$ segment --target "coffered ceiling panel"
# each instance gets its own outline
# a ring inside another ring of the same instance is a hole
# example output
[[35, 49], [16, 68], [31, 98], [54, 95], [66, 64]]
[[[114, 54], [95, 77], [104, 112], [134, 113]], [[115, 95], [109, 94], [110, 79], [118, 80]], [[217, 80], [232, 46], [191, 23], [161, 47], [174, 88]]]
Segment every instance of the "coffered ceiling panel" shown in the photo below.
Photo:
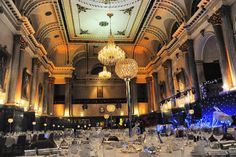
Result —
[[92, 41], [96, 42], [107, 39], [109, 32], [110, 23], [109, 18], [107, 15], [108, 12], [111, 12], [115, 15], [111, 18], [112, 24], [111, 23], [112, 32], [115, 37], [116, 41], [133, 42], [140, 28], [141, 24], [148, 9], [149, 3], [150, 5], [151, 0], [113, 0], [110, 4], [103, 0], [67, 0], [65, 1], [61, 1], [62, 5], [69, 36], [70, 41]]

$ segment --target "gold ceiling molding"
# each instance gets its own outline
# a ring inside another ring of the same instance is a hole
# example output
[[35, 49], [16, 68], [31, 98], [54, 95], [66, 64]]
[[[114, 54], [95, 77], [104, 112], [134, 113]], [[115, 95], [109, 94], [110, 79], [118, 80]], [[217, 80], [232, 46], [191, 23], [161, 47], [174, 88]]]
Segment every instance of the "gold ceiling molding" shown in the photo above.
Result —
[[29, 17], [34, 10], [35, 9], [44, 5], [50, 4], [54, 5], [53, 4], [57, 2], [56, 0], [37, 0], [35, 1], [31, 0], [27, 0], [26, 2], [21, 9], [22, 9], [22, 14], [28, 17]]
[[29, 21], [27, 17], [23, 16], [22, 17], [21, 19], [23, 23], [29, 32], [29, 34], [34, 34], [35, 32], [34, 28], [32, 26]]
[[141, 1], [142, 0], [111, 0], [111, 2], [109, 5], [109, 0], [107, 3], [103, 3], [105, 2], [101, 0], [78, 0], [78, 3], [82, 6], [87, 7], [85, 8], [96, 9], [105, 9], [109, 8], [118, 10], [123, 9], [127, 9], [132, 7], [137, 4], [137, 3]]
[[182, 22], [184, 17], [185, 17], [186, 14], [184, 10], [177, 4], [172, 1], [174, 0], [160, 0], [160, 5], [158, 6], [162, 7], [160, 6], [165, 6], [169, 9], [166, 9], [173, 14], [179, 22]]
[[58, 22], [51, 22], [53, 23], [49, 23], [38, 29], [36, 34], [35, 34], [39, 40], [40, 41], [41, 41], [46, 37], [47, 37], [50, 32], [53, 31], [60, 30], [60, 28], [58, 24]]
[[158, 41], [162, 44], [168, 43], [167, 42], [167, 37], [165, 33], [159, 28], [155, 26], [150, 25], [146, 30], [145, 32], [150, 33], [157, 37]]
[[21, 17], [22, 17], [20, 13], [14, 4], [12, 0], [1, 0], [0, 3], [1, 1], [3, 5], [3, 9], [6, 9], [7, 13], [12, 14], [11, 17], [12, 15], [15, 19], [15, 21], [11, 21], [18, 24], [22, 23], [21, 22]]
[[[70, 41], [83, 43], [86, 42], [100, 42], [106, 40], [109, 33], [109, 29], [108, 28], [109, 24], [109, 20], [106, 15], [109, 9], [97, 9], [99, 8], [89, 6], [91, 1], [92, 2], [97, 5], [99, 5], [97, 1], [79, 0], [77, 1], [70, 0], [66, 1], [61, 1], [67, 27], [67, 29]], [[116, 3], [118, 4], [123, 3], [127, 3], [130, 1], [134, 1], [136, 3], [131, 3], [127, 6], [119, 9], [115, 8], [110, 8], [114, 15], [112, 22], [116, 24], [112, 26], [113, 33], [116, 41], [123, 42], [133, 42], [136, 36], [136, 34], [140, 32], [141, 23], [145, 15], [149, 11], [148, 7], [153, 0], [147, 0], [143, 1], [139, 0], [129, 0], [129, 1], [117, 0]], [[107, 25], [100, 25], [100, 23], [107, 23]], [[101, 3], [103, 5], [107, 4]], [[119, 20], [122, 19], [122, 22]]]

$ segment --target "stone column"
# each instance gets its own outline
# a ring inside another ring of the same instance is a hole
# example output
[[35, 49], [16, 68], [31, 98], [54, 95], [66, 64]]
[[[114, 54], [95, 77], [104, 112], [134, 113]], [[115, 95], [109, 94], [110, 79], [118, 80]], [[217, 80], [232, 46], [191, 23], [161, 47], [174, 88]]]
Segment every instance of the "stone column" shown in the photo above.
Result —
[[200, 92], [198, 79], [196, 66], [194, 54], [193, 41], [193, 40], [188, 39], [180, 48], [181, 51], [187, 53], [186, 56], [186, 60], [187, 62], [186, 67], [188, 63], [189, 75], [190, 75], [190, 79], [188, 79], [190, 83], [190, 88], [193, 87], [195, 91], [194, 95], [195, 99], [195, 101], [199, 100], [200, 98]]
[[34, 111], [35, 103], [36, 94], [37, 88], [37, 82], [38, 74], [40, 63], [38, 59], [39, 58], [33, 58], [32, 61], [32, 79], [31, 83], [30, 98], [30, 104], [29, 111]]
[[43, 107], [42, 112], [43, 110], [43, 115], [47, 115], [48, 101], [48, 93], [49, 79], [49, 74], [50, 73], [46, 72], [44, 74], [44, 92], [43, 103]]
[[68, 116], [67, 117], [71, 116], [71, 104], [72, 100], [71, 89], [71, 85], [72, 81], [71, 78], [65, 78], [65, 83], [66, 81], [65, 88], [65, 107], [64, 116]]
[[131, 82], [131, 98], [133, 110], [132, 108], [133, 111], [132, 112], [134, 115], [134, 108], [137, 107], [138, 107], [138, 103], [137, 90], [137, 83], [136, 82], [137, 78], [136, 77], [132, 79]]
[[159, 102], [161, 101], [160, 96], [160, 90], [158, 82], [158, 72], [154, 72], [153, 74], [152, 72], [153, 79], [154, 93], [154, 102], [156, 109], [156, 111], [160, 112], [160, 106]]
[[[191, 88], [192, 87], [192, 83], [190, 73], [190, 71], [189, 66], [190, 68], [189, 63], [189, 52], [188, 54], [187, 49], [182, 49], [184, 56], [184, 64], [185, 70], [186, 84], [186, 88]], [[182, 48], [181, 46], [180, 50]]]
[[175, 91], [173, 79], [172, 72], [172, 61], [170, 59], [166, 60], [163, 64], [164, 69], [165, 69], [166, 82], [168, 94], [168, 97], [175, 95]]
[[53, 111], [54, 99], [54, 86], [55, 78], [53, 77], [49, 77], [48, 93], [48, 115], [53, 115]]
[[153, 106], [153, 100], [152, 85], [152, 77], [146, 77], [147, 90], [148, 100], [148, 113], [149, 113], [154, 109]]
[[12, 58], [11, 65], [10, 79], [9, 86], [8, 96], [7, 103], [9, 105], [16, 105], [16, 97], [17, 85], [19, 70], [21, 55], [22, 51], [24, 51], [24, 50], [27, 45], [22, 36], [18, 35], [15, 35], [14, 38], [14, 45]]
[[197, 60], [195, 60], [197, 69], [197, 72], [199, 80], [198, 79], [199, 83], [205, 82], [206, 81], [204, 71], [203, 61]]
[[229, 64], [231, 72], [232, 81], [233, 87], [236, 87], [236, 45], [234, 35], [233, 26], [231, 20], [231, 11], [230, 6], [225, 6], [223, 5], [219, 11], [221, 16], [223, 32], [224, 36], [225, 46], [228, 57]]
[[222, 78], [223, 82], [223, 86], [224, 90], [228, 90], [231, 86], [232, 88], [232, 80], [230, 70], [228, 59], [228, 58], [224, 41], [222, 28], [221, 26], [222, 22], [221, 17], [219, 14], [213, 14], [208, 20], [208, 22], [212, 24], [216, 37], [220, 50], [220, 63]]

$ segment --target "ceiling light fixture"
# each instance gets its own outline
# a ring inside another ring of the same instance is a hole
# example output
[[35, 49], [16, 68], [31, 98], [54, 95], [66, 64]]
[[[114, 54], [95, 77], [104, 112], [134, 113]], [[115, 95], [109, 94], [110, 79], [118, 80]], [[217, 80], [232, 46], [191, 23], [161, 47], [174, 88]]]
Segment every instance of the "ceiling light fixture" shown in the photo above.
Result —
[[103, 71], [100, 72], [98, 76], [100, 79], [110, 79], [111, 77], [111, 72], [107, 71], [107, 70], [106, 66], [103, 66]]
[[114, 38], [112, 34], [111, 25], [111, 17], [114, 15], [112, 14], [114, 13], [110, 12], [108, 13], [107, 14], [107, 15], [110, 19], [110, 34], [108, 38], [108, 42], [106, 46], [100, 51], [98, 53], [98, 59], [103, 65], [108, 66], [114, 66], [118, 60], [125, 59], [125, 53], [119, 46], [115, 45], [114, 40]]

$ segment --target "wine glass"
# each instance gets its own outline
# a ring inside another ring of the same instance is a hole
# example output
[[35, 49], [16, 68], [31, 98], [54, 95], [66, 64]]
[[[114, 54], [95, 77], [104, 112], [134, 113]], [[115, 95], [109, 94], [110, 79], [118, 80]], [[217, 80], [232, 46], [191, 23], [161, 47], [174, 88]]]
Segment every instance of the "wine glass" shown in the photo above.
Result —
[[202, 128], [202, 134], [204, 138], [205, 138], [207, 142], [207, 146], [211, 145], [210, 144], [209, 141], [210, 143], [209, 139], [212, 135], [212, 129], [213, 128], [209, 127], [206, 126]]
[[166, 135], [169, 136], [172, 134], [173, 129], [173, 125], [171, 124], [167, 124], [166, 127]]
[[190, 130], [192, 134], [193, 135], [195, 140], [193, 141], [197, 142], [197, 140], [199, 133], [199, 129], [197, 125], [192, 124], [190, 127]]
[[213, 130], [213, 137], [217, 140], [219, 145], [219, 150], [220, 148], [220, 141], [223, 137], [224, 133], [223, 127], [221, 126], [217, 126], [219, 127], [214, 127]]

